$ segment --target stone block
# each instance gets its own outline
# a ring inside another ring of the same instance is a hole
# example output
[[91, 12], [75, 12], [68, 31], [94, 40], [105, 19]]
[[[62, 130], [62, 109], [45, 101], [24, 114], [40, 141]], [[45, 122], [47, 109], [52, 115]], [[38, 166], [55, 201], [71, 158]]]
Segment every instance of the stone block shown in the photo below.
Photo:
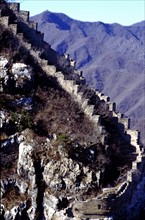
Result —
[[9, 23], [9, 17], [7, 16], [2, 16], [4, 17], [0, 17], [0, 23], [7, 27], [8, 27]]
[[128, 118], [122, 118], [122, 116], [119, 120], [119, 122], [121, 122], [124, 126], [125, 129], [130, 129], [130, 119]]
[[99, 115], [94, 115], [93, 114], [92, 119], [95, 123], [100, 124], [101, 122], [101, 116]]
[[9, 4], [8, 2], [8, 6], [12, 11], [16, 12], [19, 12], [20, 10], [20, 3], [16, 3], [10, 2]]
[[111, 111], [116, 111], [116, 103], [112, 102], [108, 102], [110, 112]]
[[132, 169], [135, 170], [137, 169], [137, 163], [138, 162], [134, 161], [132, 163]]
[[17, 15], [19, 19], [25, 22], [28, 22], [29, 20], [29, 11], [19, 11], [19, 13]]
[[30, 28], [34, 28], [32, 29], [37, 30], [38, 26], [38, 23], [37, 23], [33, 21], [29, 21], [29, 23], [28, 23]]
[[110, 97], [106, 96], [102, 94], [101, 93], [100, 99], [105, 101], [106, 102], [110, 102]]
[[132, 182], [132, 170], [131, 170], [127, 172], [127, 180], [128, 182]]
[[126, 134], [130, 136], [130, 143], [135, 146], [137, 146], [138, 142], [139, 144], [140, 138], [139, 140], [140, 137], [139, 132], [136, 130], [127, 129], [126, 132]]
[[94, 112], [94, 105], [90, 105], [86, 106], [86, 108], [84, 110], [84, 111], [88, 116], [92, 116]]

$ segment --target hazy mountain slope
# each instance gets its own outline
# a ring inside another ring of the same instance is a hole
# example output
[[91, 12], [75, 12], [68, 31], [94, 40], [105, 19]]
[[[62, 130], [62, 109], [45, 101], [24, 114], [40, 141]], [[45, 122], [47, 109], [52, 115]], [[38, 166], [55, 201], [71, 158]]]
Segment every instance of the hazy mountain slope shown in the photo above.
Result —
[[60, 53], [69, 53], [71, 58], [75, 59], [77, 62], [77, 68], [83, 70], [88, 83], [102, 92], [111, 97], [111, 100], [116, 102], [118, 110], [124, 113], [132, 119], [132, 125], [141, 130], [144, 128], [143, 119], [144, 121], [143, 111], [145, 107], [144, 94], [145, 89], [144, 62], [145, 57], [144, 52], [145, 20], [131, 26], [123, 26], [117, 23], [111, 24], [107, 24], [100, 22], [83, 22], [76, 20], [74, 20], [63, 14], [59, 13], [53, 13], [46, 11], [38, 15], [32, 17], [33, 21], [38, 22], [38, 27], [40, 31], [44, 32], [46, 41], [51, 44], [52, 48], [56, 50]]

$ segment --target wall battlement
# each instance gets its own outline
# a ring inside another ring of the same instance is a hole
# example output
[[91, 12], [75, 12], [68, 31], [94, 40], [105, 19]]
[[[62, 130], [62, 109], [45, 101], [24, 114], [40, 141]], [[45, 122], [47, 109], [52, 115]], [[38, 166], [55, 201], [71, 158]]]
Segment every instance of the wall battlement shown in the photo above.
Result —
[[11, 10], [15, 12], [19, 12], [20, 10], [20, 3], [19, 3], [12, 2], [8, 3], [8, 5]]
[[[120, 127], [120, 131], [123, 137], [127, 140], [129, 144], [135, 147], [137, 155], [135, 161], [132, 162], [132, 166], [131, 170], [127, 172], [126, 181], [126, 186], [124, 190], [119, 194], [121, 198], [127, 190], [129, 185], [133, 182], [134, 178], [134, 172], [139, 169], [143, 159], [144, 159], [143, 154], [144, 154], [143, 150], [140, 145], [140, 134], [138, 131], [130, 129], [130, 119], [124, 117], [124, 115], [117, 112], [115, 103], [110, 102], [110, 97], [106, 96], [98, 91], [93, 90], [88, 88], [85, 84], [85, 80], [82, 76], [82, 72], [75, 70], [75, 61], [71, 60], [68, 55], [59, 56], [56, 52], [52, 50], [50, 45], [43, 41], [44, 35], [37, 31], [37, 23], [29, 21], [29, 12], [24, 11], [20, 11], [20, 3], [8, 3], [9, 7], [16, 15], [18, 19], [16, 24], [9, 24], [9, 16], [3, 16], [0, 10], [0, 23], [1, 23], [12, 31], [14, 35], [18, 37], [23, 45], [29, 50], [31, 55], [35, 58], [42, 68], [44, 72], [50, 76], [56, 77], [57, 80], [64, 90], [68, 92], [81, 107], [86, 115], [93, 121], [101, 135], [101, 140], [100, 140], [103, 145], [107, 145], [107, 137], [106, 132], [102, 123], [102, 116], [105, 113], [108, 118], [115, 124]], [[99, 200], [98, 207], [106, 207], [102, 209], [108, 210], [104, 199], [101, 205]], [[102, 108], [102, 115], [98, 113], [96, 109], [98, 107]], [[30, 38], [30, 43], [27, 43], [24, 39]], [[110, 188], [108, 195], [112, 193]], [[83, 94], [85, 92], [87, 87], [87, 94]], [[118, 185], [118, 191], [120, 189]]]

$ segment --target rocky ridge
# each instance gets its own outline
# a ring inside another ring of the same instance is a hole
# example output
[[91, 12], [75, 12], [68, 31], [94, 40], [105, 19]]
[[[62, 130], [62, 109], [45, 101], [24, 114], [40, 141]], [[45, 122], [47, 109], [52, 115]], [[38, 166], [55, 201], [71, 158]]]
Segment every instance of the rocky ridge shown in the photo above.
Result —
[[[72, 65], [72, 61], [67, 57], [60, 57], [51, 52], [51, 61], [44, 59], [47, 56], [45, 51], [40, 50], [29, 43], [26, 42], [22, 33], [17, 33], [17, 26], [21, 28], [25, 33], [25, 25], [28, 24], [28, 17], [23, 15], [28, 15], [28, 12], [19, 12], [19, 4], [10, 4], [9, 7], [14, 11], [17, 16], [17, 22], [15, 26], [6, 22], [4, 26], [10, 28], [14, 27], [13, 32], [24, 46], [30, 50], [30, 54], [37, 62], [41, 66], [43, 73], [56, 78], [59, 84], [66, 92], [72, 96], [76, 104], [78, 103], [84, 113], [94, 125], [92, 132], [98, 137], [94, 141], [97, 145], [86, 141], [81, 144], [73, 140], [70, 142], [66, 136], [58, 134], [54, 134], [50, 137], [47, 135], [42, 138], [38, 136], [35, 129], [21, 129], [21, 132], [12, 131], [9, 127], [14, 128], [15, 123], [11, 125], [11, 118], [8, 111], [1, 111], [1, 131], [6, 131], [6, 136], [2, 135], [2, 141], [3, 147], [1, 152], [5, 155], [10, 155], [9, 149], [15, 154], [12, 158], [12, 164], [8, 173], [8, 178], [4, 174], [1, 182], [1, 186], [3, 194], [1, 196], [2, 200], [1, 211], [3, 219], [89, 219], [120, 219], [125, 215], [127, 219], [131, 219], [131, 215], [139, 219], [143, 212], [144, 202], [143, 194], [144, 190], [144, 152], [139, 143], [139, 136], [138, 132], [129, 129], [129, 121], [117, 112], [116, 113], [115, 104], [110, 102], [109, 98], [99, 93], [86, 87], [84, 78]], [[2, 75], [1, 88], [2, 93], [10, 93], [9, 88], [9, 82], [16, 94], [24, 91], [22, 90], [28, 86], [28, 92], [35, 83], [35, 74], [23, 63], [17, 63], [13, 64], [11, 70], [12, 74], [8, 73], [7, 65], [7, 58], [1, 57], [1, 71]], [[118, 182], [116, 186], [108, 179], [106, 167], [107, 162], [103, 164], [105, 151], [107, 155], [111, 154], [113, 160], [114, 150], [113, 146], [117, 141], [116, 150], [122, 151], [120, 155], [126, 150], [127, 156], [124, 162], [128, 167], [125, 171], [125, 176], [121, 177], [120, 173], [114, 177]], [[26, 110], [31, 109], [29, 100], [25, 99], [21, 103], [23, 107], [27, 106]], [[5, 20], [9, 21], [3, 15], [1, 21], [3, 25]], [[118, 213], [119, 204], [123, 204], [121, 212]], [[125, 198], [131, 198], [131, 204], [125, 208], [129, 201]], [[133, 213], [131, 207], [135, 207], [137, 202], [139, 204]], [[102, 159], [98, 156], [103, 152]], [[18, 124], [23, 123], [15, 119]], [[9, 172], [13, 169], [14, 175]], [[129, 158], [129, 164], [125, 163]], [[28, 85], [23, 79], [26, 78]], [[47, 48], [51, 51], [49, 44]], [[30, 127], [27, 122], [26, 127]], [[106, 190], [103, 186], [108, 186]], [[130, 193], [133, 189], [134, 194]], [[11, 131], [9, 135], [8, 129]], [[97, 168], [101, 163], [101, 167]], [[40, 56], [43, 56], [43, 60]]]

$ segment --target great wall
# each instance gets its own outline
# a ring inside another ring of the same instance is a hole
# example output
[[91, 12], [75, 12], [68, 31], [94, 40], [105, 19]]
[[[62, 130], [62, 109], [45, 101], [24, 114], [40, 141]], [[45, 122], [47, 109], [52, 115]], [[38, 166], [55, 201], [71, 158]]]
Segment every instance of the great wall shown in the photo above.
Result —
[[[5, 14], [3, 10], [0, 11], [0, 23], [7, 28], [11, 30], [15, 37], [16, 37], [20, 40], [22, 45], [28, 49], [30, 53], [37, 61], [45, 73], [51, 76], [55, 77], [64, 90], [68, 92], [74, 99], [80, 105], [84, 112], [96, 126], [101, 136], [101, 143], [107, 146], [107, 137], [102, 121], [102, 116], [105, 112], [105, 116], [120, 129], [120, 133], [129, 144], [135, 147], [136, 159], [132, 162], [132, 166], [131, 170], [127, 172], [126, 179], [123, 183], [119, 184], [115, 187], [104, 189], [103, 193], [92, 200], [88, 200], [84, 202], [79, 202], [74, 205], [74, 211], [77, 215], [83, 219], [86, 218], [96, 218], [100, 220], [103, 219], [109, 215], [114, 207], [115, 207], [117, 211], [120, 206], [127, 198], [131, 196], [130, 192], [132, 185], [136, 184], [140, 181], [137, 176], [137, 171], [140, 171], [142, 174], [145, 164], [145, 155], [144, 148], [140, 144], [140, 134], [138, 131], [130, 129], [130, 120], [116, 110], [116, 104], [111, 102], [109, 97], [102, 94], [97, 90], [91, 89], [87, 86], [81, 72], [75, 69], [75, 62], [66, 55], [59, 56], [56, 52], [51, 48], [52, 47], [43, 40], [44, 35], [37, 30], [37, 24], [29, 20], [29, 11], [20, 11], [20, 3], [7, 3], [10, 9], [14, 15], [14, 19], [9, 17], [9, 14]], [[96, 108], [96, 106], [103, 106], [104, 112], [99, 112]], [[87, 89], [88, 93], [84, 95], [84, 88]]]

